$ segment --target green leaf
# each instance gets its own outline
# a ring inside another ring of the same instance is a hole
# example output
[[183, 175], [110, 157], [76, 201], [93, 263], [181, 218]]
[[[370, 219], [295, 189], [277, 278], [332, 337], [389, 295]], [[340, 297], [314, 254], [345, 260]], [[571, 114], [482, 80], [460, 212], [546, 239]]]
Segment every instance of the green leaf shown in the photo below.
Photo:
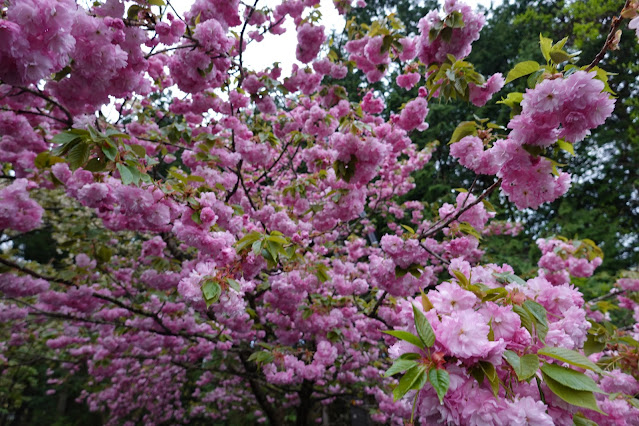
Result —
[[560, 64], [563, 62], [569, 61], [572, 57], [571, 55], [562, 50], [551, 50], [550, 53], [550, 57], [553, 63], [556, 64]]
[[494, 206], [488, 200], [484, 199], [483, 198], [482, 202], [484, 205], [485, 209], [489, 212], [496, 212], [496, 210]]
[[532, 327], [533, 321], [532, 317], [528, 311], [518, 305], [512, 305], [513, 312], [517, 313], [520, 317], [521, 322], [522, 326], [528, 330], [531, 335], [534, 333], [533, 326]]
[[455, 130], [448, 144], [456, 143], [465, 137], [470, 135], [477, 136], [477, 125], [475, 121], [464, 121], [459, 124]]
[[82, 166], [87, 163], [90, 152], [90, 146], [85, 142], [81, 142], [74, 145], [69, 151], [67, 157], [69, 164], [70, 168], [74, 170]]
[[540, 34], [540, 47], [542, 54], [546, 60], [546, 61], [550, 61], [551, 59], [550, 54], [552, 47], [552, 40], [543, 36], [544, 35]]
[[507, 297], [509, 294], [507, 290], [502, 287], [498, 287], [493, 289], [489, 289], [484, 292], [484, 293], [485, 294], [481, 301], [494, 301]]
[[262, 240], [258, 240], [254, 242], [253, 243], [251, 247], [252, 252], [257, 255], [261, 253], [262, 251], [262, 245], [263, 241]]
[[113, 254], [113, 250], [109, 247], [105, 246], [100, 246], [96, 251], [96, 257], [100, 262], [105, 263], [109, 262]]
[[141, 145], [135, 144], [134, 144], [130, 145], [131, 150], [138, 156], [138, 157], [143, 158], [146, 156], [146, 152], [145, 148]]
[[413, 386], [416, 383], [420, 382], [422, 378], [426, 371], [426, 366], [422, 365], [416, 365], [408, 370], [400, 380], [397, 386], [393, 391], [394, 402], [403, 397]]
[[458, 228], [462, 233], [473, 236], [474, 237], [478, 240], [481, 240], [481, 234], [471, 225], [467, 222], [460, 222], [458, 226]]
[[482, 361], [478, 364], [480, 364], [481, 368], [484, 373], [485, 377], [489, 380], [490, 385], [494, 395], [497, 396], [499, 391], [499, 378], [497, 374], [496, 370], [493, 364], [486, 361]]
[[85, 170], [93, 172], [100, 172], [105, 170], [106, 166], [106, 162], [97, 158], [92, 158], [84, 167]]
[[212, 280], [206, 280], [202, 287], [202, 292], [206, 302], [208, 306], [218, 301], [221, 294], [221, 286], [216, 281]]
[[72, 69], [70, 65], [67, 65], [61, 70], [53, 75], [52, 79], [55, 81], [59, 81], [61, 80], [71, 73]]
[[302, 315], [303, 320], [304, 319], [307, 319], [311, 317], [313, 315], [314, 311], [312, 309], [306, 308], [308, 309], [305, 309]]
[[422, 312], [413, 305], [414, 320], [418, 335], [422, 342], [428, 347], [432, 347], [435, 341], [435, 335], [433, 330], [428, 320]]
[[408, 352], [401, 355], [398, 359], [415, 360], [419, 359], [423, 356], [420, 354], [412, 352]]
[[266, 237], [267, 242], [268, 241], [272, 241], [276, 243], [283, 244], [288, 244], [289, 242], [287, 239], [281, 236], [273, 235]]
[[598, 412], [604, 414], [597, 405], [593, 392], [589, 391], [585, 391], [575, 390], [561, 384], [543, 372], [542, 373], [543, 379], [545, 383], [552, 392], [567, 403], [584, 408], [590, 409]]
[[576, 426], [597, 426], [599, 425], [595, 422], [585, 417], [582, 414], [578, 413], [574, 415], [573, 416], [573, 425]]
[[580, 372], [555, 364], [549, 364], [544, 362], [544, 363], [541, 367], [542, 372], [559, 383], [572, 389], [584, 391], [589, 391], [603, 393], [603, 392], [591, 378]]
[[397, 359], [385, 373], [384, 377], [389, 377], [400, 372], [403, 372], [417, 365], [419, 363], [415, 360], [405, 359]]
[[236, 280], [229, 278], [226, 279], [226, 280], [230, 288], [231, 288], [239, 292], [241, 291], [241, 285]]
[[274, 358], [273, 354], [269, 351], [259, 351], [253, 353], [249, 356], [248, 361], [256, 362], [256, 363], [261, 365], [266, 364], [273, 362]]
[[485, 377], [485, 372], [484, 374], [483, 370], [479, 364], [472, 366], [469, 370], [470, 374], [474, 377], [479, 385], [482, 385], [484, 381]]
[[514, 351], [506, 350], [503, 355], [504, 359], [512, 366], [517, 376], [518, 380], [523, 381], [533, 377], [539, 368], [539, 359], [537, 355], [533, 354], [527, 354], [521, 357], [518, 356]]
[[122, 164], [117, 162], [116, 166], [120, 174], [123, 184], [126, 185], [130, 184], [134, 181], [134, 177], [129, 168]]
[[201, 220], [200, 215], [201, 211], [197, 210], [199, 211], [194, 211], [191, 215], [191, 220], [195, 223], [199, 225], [202, 223]]
[[338, 329], [333, 329], [327, 333], [327, 337], [331, 342], [335, 343], [341, 340], [342, 338], [342, 334], [340, 330]]
[[116, 147], [110, 145], [106, 145], [101, 148], [102, 151], [110, 161], [115, 161], [118, 151]]
[[262, 238], [262, 234], [256, 231], [253, 231], [241, 238], [236, 245], [236, 250], [239, 254], [242, 250], [251, 245], [257, 240], [261, 238]]
[[542, 68], [537, 71], [529, 75], [529, 76], [526, 83], [527, 87], [532, 88], [533, 88], [540, 82], [545, 71], [546, 70]]
[[443, 403], [443, 399], [447, 392], [449, 388], [450, 380], [449, 375], [447, 371], [443, 369], [432, 369], [429, 373], [429, 380], [431, 384], [435, 390], [438, 396], [441, 405]]
[[415, 234], [415, 230], [409, 226], [405, 225], [401, 225], [401, 227], [408, 231], [411, 235]]
[[162, 0], [147, 0], [150, 5], [160, 6], [160, 7], [165, 5], [165, 2]]
[[538, 355], [542, 355], [579, 367], [591, 370], [601, 374], [603, 371], [598, 366], [583, 355], [575, 351], [564, 348], [549, 347], [545, 347], [537, 351]]
[[464, 287], [465, 287], [471, 284], [469, 282], [467, 277], [461, 272], [457, 270], [452, 270], [453, 274], [461, 285]]
[[272, 241], [267, 240], [266, 243], [266, 249], [271, 256], [274, 262], [277, 262], [279, 256], [278, 255], [280, 251], [281, 245]]
[[512, 93], [508, 93], [507, 97], [503, 98], [499, 101], [496, 102], [499, 104], [504, 104], [512, 108], [518, 107], [523, 100], [523, 93], [519, 92], [510, 92]]
[[133, 179], [132, 183], [136, 184], [137, 186], [140, 182], [142, 178], [142, 174], [134, 163], [130, 164], [133, 162], [127, 162], [129, 163], [126, 167], [132, 175]]
[[398, 278], [400, 278], [408, 274], [409, 270], [408, 269], [404, 269], [397, 265], [396, 264], [395, 271], [395, 276]]
[[330, 276], [328, 273], [328, 269], [326, 265], [319, 263], [316, 267], [316, 275], [318, 279], [321, 283], [324, 283], [330, 280]]
[[544, 153], [545, 149], [543, 147], [535, 145], [531, 145], [523, 144], [522, 147], [525, 150], [530, 154], [534, 156], [539, 156]]
[[430, 310], [434, 307], [432, 303], [424, 292], [423, 289], [420, 289], [422, 306], [425, 312], [431, 311]]
[[48, 164], [48, 161], [50, 156], [50, 152], [48, 151], [43, 151], [37, 155], [34, 161], [34, 164], [37, 168], [42, 169], [46, 168]]
[[380, 49], [380, 53], [388, 52], [389, 51], [393, 41], [393, 37], [391, 35], [387, 35], [383, 37], [383, 39], [382, 44]]
[[[616, 75], [612, 73], [609, 73], [601, 68], [596, 66], [591, 70], [596, 72], [597, 74], [596, 78], [604, 82], [605, 88], [604, 86], [604, 91], [609, 93], [615, 96], [615, 92], [610, 88], [609, 84], [609, 80], [608, 76], [611, 75]], [[584, 69], [588, 66], [586, 65], [581, 69]]]
[[127, 11], [127, 18], [131, 20], [137, 20], [138, 18], [138, 14], [142, 9], [143, 8], [138, 5], [132, 5]]
[[516, 283], [520, 285], [526, 285], [526, 281], [514, 274], [510, 273], [493, 273], [493, 277], [494, 276], [500, 280], [509, 283]]
[[77, 134], [69, 132], [63, 132], [56, 134], [51, 140], [52, 143], [64, 145], [69, 143], [77, 139], [81, 139], [81, 137]]
[[397, 338], [408, 342], [420, 348], [420, 349], [424, 349], [425, 345], [424, 344], [419, 337], [409, 332], [401, 330], [386, 330], [382, 332], [390, 335]]
[[565, 45], [568, 39], [568, 37], [566, 37], [564, 38], [553, 45], [552, 48], [554, 50], [558, 50], [562, 49]]
[[538, 303], [531, 300], [526, 300], [523, 304], [524, 308], [531, 314], [535, 322], [535, 324], [539, 338], [543, 341], [548, 331], [547, 313], [544, 307]]
[[572, 144], [562, 139], [557, 142], [558, 147], [563, 150], [568, 152], [572, 155], [574, 156], [575, 154], [574, 148]]
[[593, 335], [589, 334], [583, 348], [584, 349], [584, 353], [588, 356], [594, 353], [598, 353], [602, 351], [605, 347], [605, 342], [601, 342]]
[[519, 78], [533, 73], [540, 69], [540, 64], [535, 61], [525, 61], [517, 64], [515, 66], [508, 74], [504, 84], [506, 84], [514, 80]]
[[105, 135], [110, 138], [126, 139], [130, 139], [129, 135], [118, 130], [114, 128], [109, 128], [105, 130]]

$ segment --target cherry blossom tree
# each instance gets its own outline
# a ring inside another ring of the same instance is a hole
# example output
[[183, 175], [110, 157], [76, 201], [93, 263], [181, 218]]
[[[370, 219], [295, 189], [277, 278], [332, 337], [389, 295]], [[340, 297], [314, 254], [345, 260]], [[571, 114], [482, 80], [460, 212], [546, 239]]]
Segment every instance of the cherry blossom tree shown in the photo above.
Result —
[[[3, 232], [0, 279], [0, 367], [5, 378], [18, 373], [26, 361], [46, 363], [50, 395], [73, 377], [85, 378], [77, 401], [104, 414], [108, 424], [202, 423], [216, 420], [305, 425], [320, 422], [345, 423], [342, 407], [361, 406], [375, 422], [394, 424], [542, 425], [638, 424], [639, 276], [625, 271], [610, 294], [587, 303], [572, 279], [591, 276], [604, 256], [594, 241], [556, 236], [536, 241], [542, 253], [537, 272], [524, 278], [510, 266], [482, 262], [481, 235], [519, 233], [522, 225], [492, 221], [496, 213], [488, 198], [500, 194], [519, 209], [537, 208], [569, 192], [571, 175], [561, 170], [563, 160], [614, 112], [615, 99], [599, 61], [618, 44], [621, 24], [637, 28], [637, 1], [621, 3], [605, 45], [589, 66], [578, 68], [566, 41], [539, 36], [545, 63], [526, 61], [485, 77], [466, 61], [486, 19], [461, 1], [449, 0], [420, 20], [417, 34], [406, 34], [394, 15], [366, 26], [348, 20], [345, 52], [336, 52], [317, 12], [318, 0], [286, 0], [272, 8], [231, 0], [197, 0], [182, 17], [168, 0], [100, 1], [87, 9], [70, 0], [9, 0], [0, 8], [0, 162], [0, 228]], [[454, 101], [483, 106], [498, 94], [511, 115], [505, 124], [484, 116], [460, 124], [450, 138], [450, 152], [460, 165], [493, 182], [457, 189], [456, 204], [425, 205], [422, 201], [400, 201], [415, 186], [411, 174], [427, 164], [436, 144], [419, 149], [410, 137], [428, 128], [429, 103]], [[297, 32], [296, 64], [284, 71], [277, 63], [262, 71], [247, 68], [243, 55], [248, 45], [285, 32], [284, 23], [292, 20]], [[372, 83], [385, 79], [391, 69], [403, 69], [396, 83], [406, 90], [419, 86], [419, 95], [386, 117], [383, 96], [362, 86], [358, 102], [351, 102], [340, 81], [356, 68]], [[50, 263], [25, 260], [11, 239], [45, 227], [51, 230], [58, 256]], [[611, 308], [627, 311], [634, 323], [618, 328], [609, 320]], [[526, 92], [506, 92], [509, 82], [527, 77]], [[341, 13], [366, 4], [340, 0], [334, 4]], [[4, 408], [10, 415], [18, 402], [6, 402]]]

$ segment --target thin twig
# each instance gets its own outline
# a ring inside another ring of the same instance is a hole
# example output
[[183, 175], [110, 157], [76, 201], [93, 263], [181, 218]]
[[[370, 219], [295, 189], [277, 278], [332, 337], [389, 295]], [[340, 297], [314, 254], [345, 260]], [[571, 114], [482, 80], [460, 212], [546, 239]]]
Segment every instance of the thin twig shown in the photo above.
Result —
[[488, 188], [474, 201], [468, 205], [460, 209], [460, 210], [450, 217], [440, 225], [429, 228], [421, 237], [426, 238], [435, 235], [446, 227], [451, 223], [456, 220], [464, 213], [468, 210], [481, 202], [489, 195], [502, 183], [502, 179], [500, 178]]
[[476, 175], [470, 187], [467, 191], [467, 194], [461, 207], [463, 208], [468, 200], [474, 188], [477, 181], [477, 175]]
[[244, 34], [250, 20], [252, 16], [256, 9], [257, 4], [260, 0], [255, 0], [255, 1], [244, 23], [240, 34], [239, 45], [239, 61], [240, 77], [238, 81], [238, 87], [241, 87], [243, 81], [245, 77], [245, 74], [243, 66], [243, 58], [244, 38]]
[[277, 164], [287, 151], [288, 148], [291, 143], [289, 140], [284, 146], [281, 153], [280, 153], [278, 157], [269, 168], [264, 171], [254, 182], [257, 183], [268, 176], [268, 173], [272, 171]]
[[6, 108], [2, 107], [0, 110], [13, 112], [17, 114], [29, 114], [46, 117], [47, 118], [60, 122], [66, 125], [68, 124], [67, 120], [62, 119], [42, 112], [31, 111], [27, 110]]
[[611, 292], [601, 296], [592, 299], [587, 301], [588, 304], [594, 304], [604, 300], [612, 298], [617, 296], [622, 295], [627, 291], [625, 290], [619, 290], [615, 292]]
[[17, 87], [22, 91], [30, 93], [47, 101], [51, 103], [63, 111], [67, 118], [66, 124], [70, 127], [73, 125], [73, 117], [69, 110], [65, 107], [59, 103], [43, 93], [39, 91], [33, 90], [26, 87]]
[[[600, 52], [596, 56], [590, 64], [585, 70], [587, 72], [591, 71], [604, 57], [606, 53], [612, 46], [612, 44], [615, 38], [615, 35], [620, 26], [624, 18], [621, 14], [612, 18], [611, 27], [610, 31], [602, 48]], [[626, 0], [624, 7], [622, 11], [628, 8], [632, 0]]]
[[438, 254], [433, 251], [427, 247], [424, 243], [420, 242], [420, 246], [431, 255], [436, 258], [443, 263], [447, 265], [450, 265], [450, 261], [447, 260], [442, 257]]
[[41, 274], [26, 267], [24, 267], [10, 260], [0, 257], [0, 263], [22, 272], [33, 277], [41, 279], [48, 281], [55, 282], [68, 286], [77, 287], [77, 284], [67, 280], [45, 276]]
[[167, 4], [173, 11], [178, 18], [179, 19], [186, 25], [186, 30], [189, 37], [193, 36], [192, 35], [190, 28], [188, 24], [182, 16], [178, 13], [169, 0], [167, 0]]
[[197, 44], [190, 44], [188, 45], [182, 45], [170, 47], [165, 49], [150, 53], [145, 56], [145, 60], [153, 56], [180, 49], [191, 48], [191, 49], [195, 49], [199, 45]]
[[367, 316], [371, 317], [372, 318], [376, 318], [377, 316], [376, 317], [377, 312], [383, 301], [387, 295], [387, 291], [384, 291], [380, 297], [376, 302], [376, 303], [371, 311]]

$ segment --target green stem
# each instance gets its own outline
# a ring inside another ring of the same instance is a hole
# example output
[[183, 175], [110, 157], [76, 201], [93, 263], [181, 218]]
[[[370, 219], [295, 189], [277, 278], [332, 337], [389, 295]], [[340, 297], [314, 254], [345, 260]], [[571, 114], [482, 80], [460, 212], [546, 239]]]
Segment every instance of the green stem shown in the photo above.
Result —
[[414, 425], [414, 417], [416, 406], [417, 399], [419, 394], [419, 390], [417, 390], [415, 396], [412, 409], [410, 421], [410, 425]]

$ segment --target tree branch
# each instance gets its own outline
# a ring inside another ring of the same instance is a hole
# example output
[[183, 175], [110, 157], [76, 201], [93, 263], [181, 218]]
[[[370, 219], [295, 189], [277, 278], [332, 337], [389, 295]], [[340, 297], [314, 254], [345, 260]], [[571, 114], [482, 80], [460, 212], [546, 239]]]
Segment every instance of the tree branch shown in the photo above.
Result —
[[69, 110], [65, 107], [59, 103], [43, 93], [39, 91], [33, 90], [26, 87], [17, 87], [22, 91], [30, 93], [35, 96], [39, 97], [54, 105], [60, 109], [66, 115], [67, 119], [65, 123], [68, 127], [72, 127], [73, 123], [73, 117]]
[[442, 257], [438, 254], [433, 251], [427, 247], [424, 243], [420, 242], [420, 245], [424, 250], [437, 259], [441, 262], [447, 265], [450, 265], [450, 261], [447, 260]]
[[451, 223], [456, 220], [464, 213], [468, 210], [481, 202], [489, 195], [502, 183], [502, 179], [500, 178], [488, 188], [474, 201], [461, 209], [438, 226], [434, 226], [430, 228], [422, 235], [423, 238], [427, 238], [435, 235], [446, 227]]
[[[607, 37], [603, 47], [590, 64], [585, 70], [587, 72], [591, 71], [604, 57], [606, 53], [612, 46], [617, 31], [620, 27], [623, 20], [623, 16], [621, 14], [612, 18], [611, 26], [610, 31]], [[632, 0], [626, 0], [624, 7], [622, 11], [628, 8]]]
[[243, 81], [245, 77], [245, 74], [243, 66], [243, 58], [244, 38], [244, 34], [250, 20], [253, 14], [256, 9], [257, 4], [260, 0], [255, 0], [255, 1], [244, 23], [240, 34], [239, 43], [239, 63], [240, 77], [238, 81], [238, 87], [241, 87]]

